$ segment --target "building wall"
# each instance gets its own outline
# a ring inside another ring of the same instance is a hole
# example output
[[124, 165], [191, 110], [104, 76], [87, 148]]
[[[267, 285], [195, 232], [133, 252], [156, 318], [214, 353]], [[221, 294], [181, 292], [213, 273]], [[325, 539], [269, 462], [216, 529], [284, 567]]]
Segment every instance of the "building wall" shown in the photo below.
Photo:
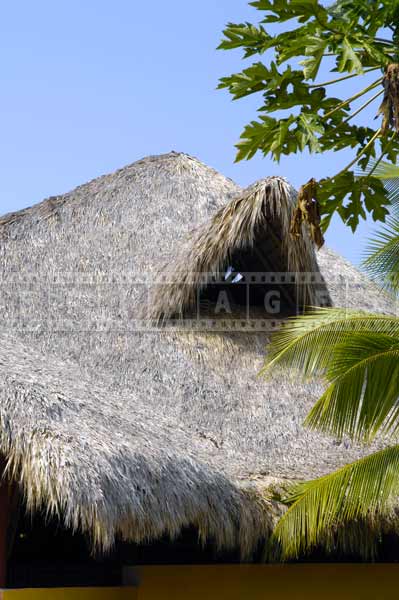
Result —
[[311, 565], [236, 565], [139, 567], [126, 570], [125, 577], [131, 581], [135, 580], [137, 587], [114, 588], [85, 588], [10, 590], [0, 593], [0, 600], [276, 600], [352, 600], [391, 600], [399, 597], [399, 564], [355, 564], [351, 565], [313, 564]]
[[138, 584], [138, 600], [329, 600], [391, 600], [399, 597], [399, 565], [365, 564], [314, 564], [310, 565], [262, 565], [182, 566], [143, 567], [132, 569]]

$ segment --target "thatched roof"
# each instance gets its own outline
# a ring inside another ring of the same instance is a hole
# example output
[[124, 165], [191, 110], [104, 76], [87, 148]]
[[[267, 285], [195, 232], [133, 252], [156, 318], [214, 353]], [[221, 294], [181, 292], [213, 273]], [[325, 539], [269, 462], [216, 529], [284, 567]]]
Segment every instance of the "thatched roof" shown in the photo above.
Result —
[[[274, 508], [264, 497], [264, 489], [280, 479], [312, 477], [358, 457], [363, 450], [305, 430], [300, 424], [319, 391], [317, 385], [301, 386], [278, 373], [267, 383], [257, 377], [265, 352], [266, 332], [239, 327], [239, 331], [171, 331], [166, 327], [149, 327], [142, 321], [143, 305], [149, 306], [151, 321], [192, 310], [192, 292], [205, 286], [194, 274], [204, 271], [218, 275], [235, 253], [255, 245], [276, 269], [313, 273], [298, 290], [304, 290], [308, 302], [325, 281], [334, 304], [390, 312], [391, 301], [342, 258], [327, 249], [318, 252], [319, 274], [312, 247], [306, 238], [296, 249], [288, 242], [287, 229], [296, 192], [281, 178], [267, 178], [246, 191], [188, 155], [174, 153], [147, 158], [38, 205], [0, 218], [0, 308], [2, 320], [0, 351], [0, 447], [8, 459], [10, 472], [20, 483], [30, 507], [44, 506], [60, 515], [67, 525], [87, 531], [97, 545], [108, 547], [117, 535], [136, 542], [178, 533], [184, 526], [197, 526], [202, 538], [214, 538], [219, 546], [238, 547], [247, 555], [268, 532]], [[168, 285], [159, 288], [159, 274], [165, 273]]]

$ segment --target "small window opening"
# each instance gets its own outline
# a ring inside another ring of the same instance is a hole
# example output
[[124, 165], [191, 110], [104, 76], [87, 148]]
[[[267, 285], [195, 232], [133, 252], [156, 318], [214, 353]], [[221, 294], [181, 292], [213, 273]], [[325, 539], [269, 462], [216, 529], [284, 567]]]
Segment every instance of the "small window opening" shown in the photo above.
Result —
[[261, 319], [284, 317], [295, 314], [303, 308], [299, 299], [294, 277], [290, 279], [287, 274], [288, 266], [277, 246], [269, 244], [264, 249], [260, 245], [234, 252], [216, 282], [211, 280], [197, 295], [197, 312], [201, 318], [211, 317]]

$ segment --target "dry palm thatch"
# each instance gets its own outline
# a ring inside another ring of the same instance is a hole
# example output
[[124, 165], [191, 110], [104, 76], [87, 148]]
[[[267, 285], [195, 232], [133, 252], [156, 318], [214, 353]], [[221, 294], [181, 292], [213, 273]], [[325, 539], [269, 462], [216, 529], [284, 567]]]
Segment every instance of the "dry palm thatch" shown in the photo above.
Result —
[[175, 421], [149, 409], [143, 400], [114, 393], [112, 398], [92, 381], [84, 381], [77, 365], [53, 357], [49, 359], [31, 347], [7, 335], [1, 335], [0, 355], [1, 396], [0, 401], [1, 452], [7, 457], [7, 470], [10, 477], [20, 483], [29, 510], [42, 509], [61, 518], [68, 527], [87, 532], [96, 548], [106, 550], [113, 544], [115, 537], [140, 542], [166, 535], [174, 537], [185, 527], [193, 525], [198, 529], [200, 540], [214, 539], [218, 547], [241, 547], [244, 556], [251, 552], [259, 537], [268, 533], [271, 520], [268, 516], [272, 503], [251, 497], [251, 490], [244, 490], [231, 482], [217, 463], [211, 469], [206, 463], [210, 457]]
[[[219, 269], [227, 253], [245, 243], [267, 245], [273, 231], [281, 239], [276, 268], [314, 269], [314, 254], [309, 242], [304, 242], [304, 254], [296, 253], [281, 233], [288, 230], [294, 198], [293, 189], [281, 178], [267, 179], [244, 193], [236, 184], [187, 155], [173, 153], [157, 157], [150, 157], [31, 208], [3, 217], [0, 224], [0, 312], [2, 325], [0, 351], [0, 445], [14, 479], [19, 482], [30, 508], [44, 507], [60, 516], [66, 525], [87, 531], [96, 545], [106, 548], [118, 537], [139, 542], [168, 534], [175, 537], [184, 526], [197, 526], [202, 539], [214, 539], [219, 547], [240, 547], [245, 556], [266, 536], [276, 507], [263, 494], [272, 482], [318, 476], [363, 454], [363, 449], [334, 441], [302, 427], [303, 419], [320, 391], [318, 385], [304, 386], [277, 373], [267, 384], [257, 377], [264, 358], [265, 332], [218, 333], [211, 342], [202, 332], [176, 333], [141, 326], [142, 299], [165, 263], [173, 274], [175, 259], [188, 251], [184, 241], [193, 227], [199, 228], [189, 246], [190, 268]], [[317, 256], [334, 304], [387, 312], [395, 310], [389, 299], [348, 263], [325, 248]], [[191, 301], [177, 287], [177, 294], [156, 305], [156, 314], [168, 312], [173, 297], [179, 312]], [[196, 263], [195, 248], [202, 238], [210, 244], [209, 253], [203, 249]], [[222, 250], [212, 246], [212, 231], [226, 241]], [[178, 258], [177, 269], [184, 267]]]
[[[148, 317], [157, 320], [177, 315], [181, 316], [195, 308], [198, 290], [206, 287], [212, 277], [220, 279], [236, 253], [252, 247], [262, 252], [262, 263], [265, 271], [304, 273], [319, 273], [314, 250], [309, 236], [303, 231], [301, 237], [295, 243], [290, 239], [289, 230], [296, 203], [296, 192], [283, 177], [269, 177], [254, 184], [216, 213], [209, 223], [204, 224], [191, 234], [187, 247], [183, 247], [178, 256], [169, 269], [162, 269], [160, 281], [165, 280], [169, 285], [158, 285], [149, 305]], [[297, 289], [297, 298], [304, 304], [317, 304], [315, 288], [310, 282]]]

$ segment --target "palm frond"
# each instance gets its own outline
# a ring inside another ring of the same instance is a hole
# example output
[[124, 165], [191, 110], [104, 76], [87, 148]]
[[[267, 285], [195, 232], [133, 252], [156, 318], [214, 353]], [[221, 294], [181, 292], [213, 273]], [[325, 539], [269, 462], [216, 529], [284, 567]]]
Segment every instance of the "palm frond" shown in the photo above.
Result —
[[[396, 293], [399, 291], [399, 166], [381, 160], [372, 162], [368, 167], [367, 172], [378, 178], [383, 182], [388, 194], [391, 211], [391, 219], [387, 222], [387, 226], [377, 233], [375, 237], [368, 246], [363, 264], [363, 266], [369, 275], [379, 283], [384, 288]], [[358, 176], [364, 176], [366, 171], [360, 171]]]
[[356, 439], [371, 440], [381, 430], [391, 433], [397, 431], [399, 420], [399, 409], [397, 402], [399, 395], [399, 318], [337, 309], [320, 309], [314, 312], [290, 321], [271, 340], [270, 349], [263, 371], [266, 375], [274, 366], [284, 366], [301, 372], [304, 377], [322, 376], [328, 385], [325, 392], [312, 409], [306, 420], [308, 426], [342, 437], [348, 435]]
[[[363, 266], [371, 278], [375, 279], [380, 285], [389, 291], [399, 293], [399, 218], [391, 218], [383, 229], [377, 233], [375, 238], [370, 243], [366, 251], [366, 256], [363, 262]], [[399, 182], [398, 184], [398, 196], [399, 194]]]
[[318, 308], [304, 315], [290, 319], [283, 324], [280, 330], [273, 335], [261, 374], [266, 375], [276, 366], [281, 366], [300, 371], [305, 378], [323, 375], [330, 361], [331, 349], [339, 343], [345, 340], [348, 334], [358, 332], [379, 333], [394, 336], [399, 335], [399, 320], [394, 317], [382, 314], [377, 314], [338, 308]]
[[329, 384], [328, 388], [311, 410], [305, 422], [309, 427], [330, 433], [340, 437], [347, 435], [358, 440], [371, 441], [381, 429], [385, 433], [395, 433], [399, 427], [399, 337], [381, 333], [355, 332], [347, 334], [345, 339], [331, 348], [330, 358], [325, 377]]
[[395, 180], [399, 181], [399, 166], [385, 161], [381, 161], [377, 164], [375, 163], [371, 163], [371, 169], [373, 169], [373, 175], [384, 181]]
[[393, 516], [392, 500], [399, 494], [399, 446], [396, 445], [375, 453], [316, 480], [294, 486], [285, 500], [290, 506], [278, 523], [271, 538], [271, 554], [275, 559], [284, 560], [296, 558], [307, 553], [316, 547], [321, 546], [328, 550], [338, 550], [344, 545], [352, 544], [367, 557], [372, 551], [373, 543], [363, 546], [354, 536], [359, 535], [359, 529], [355, 526], [366, 521], [374, 531], [371, 542], [375, 541], [381, 522]]

